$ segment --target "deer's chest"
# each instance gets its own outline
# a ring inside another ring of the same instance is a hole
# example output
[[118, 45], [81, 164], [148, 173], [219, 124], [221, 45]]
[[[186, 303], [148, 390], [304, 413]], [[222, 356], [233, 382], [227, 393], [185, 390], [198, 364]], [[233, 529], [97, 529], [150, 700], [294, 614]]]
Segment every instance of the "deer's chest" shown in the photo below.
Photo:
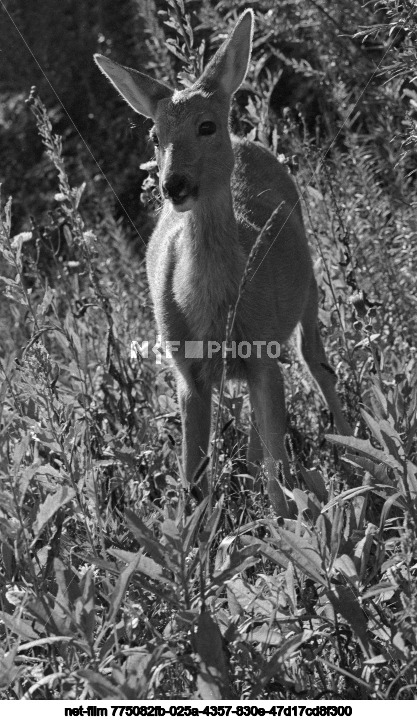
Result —
[[225, 252], [220, 245], [216, 247], [186, 247], [179, 245], [176, 252], [175, 263], [172, 279], [172, 291], [176, 302], [184, 315], [190, 332], [195, 339], [213, 339], [224, 338], [229, 308], [234, 305], [237, 297], [240, 278], [240, 258], [230, 257], [230, 253]]
[[[239, 244], [235, 223], [219, 223], [217, 218], [210, 217], [206, 222], [193, 223], [177, 214], [166, 212], [162, 216], [149, 244], [147, 259], [148, 274], [158, 327], [163, 337], [177, 340], [224, 341], [229, 309], [235, 305], [246, 261], [245, 252]], [[239, 324], [235, 323], [235, 332]]]

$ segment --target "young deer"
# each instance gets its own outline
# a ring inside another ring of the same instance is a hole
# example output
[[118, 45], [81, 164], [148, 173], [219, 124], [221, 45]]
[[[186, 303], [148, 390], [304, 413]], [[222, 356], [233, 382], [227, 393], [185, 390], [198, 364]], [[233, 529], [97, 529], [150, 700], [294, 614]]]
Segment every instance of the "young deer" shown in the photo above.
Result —
[[[183, 433], [183, 468], [190, 484], [209, 446], [212, 386], [220, 381], [223, 365], [221, 354], [213, 352], [225, 339], [229, 307], [235, 306], [249, 254], [268, 220], [267, 244], [261, 242], [254, 263], [256, 270], [249, 273], [238, 303], [230, 338], [238, 344], [245, 340], [244, 351], [228, 361], [228, 376], [247, 380], [257, 425], [251, 434], [248, 455], [252, 464], [262, 452], [268, 468], [273, 469], [276, 461], [282, 461], [285, 480], [292, 485], [285, 447], [286, 417], [283, 379], [277, 361], [266, 352], [267, 342], [285, 343], [298, 325], [302, 355], [326, 399], [341, 434], [352, 434], [335, 391], [335, 374], [327, 362], [317, 323], [318, 294], [296, 189], [286, 170], [269, 151], [257, 144], [230, 135], [229, 114], [232, 97], [245, 78], [251, 53], [253, 13], [247, 9], [193, 87], [175, 91], [142, 73], [119, 65], [100, 55], [94, 56], [97, 64], [134, 111], [153, 119], [154, 127], [151, 133], [155, 146], [164, 203], [147, 251], [147, 270], [156, 319], [162, 339], [181, 342], [174, 356]], [[286, 508], [282, 491], [270, 474], [269, 491], [277, 511], [282, 513]], [[196, 357], [189, 357], [185, 341], [195, 341]], [[253, 350], [248, 357], [248, 342]]]

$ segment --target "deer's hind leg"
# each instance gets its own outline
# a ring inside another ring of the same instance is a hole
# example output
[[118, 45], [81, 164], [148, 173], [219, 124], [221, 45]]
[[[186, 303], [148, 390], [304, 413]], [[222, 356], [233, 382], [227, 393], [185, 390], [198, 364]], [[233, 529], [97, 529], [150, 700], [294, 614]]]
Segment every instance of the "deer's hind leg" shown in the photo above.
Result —
[[[264, 458], [268, 483], [268, 493], [276, 512], [280, 515], [288, 516], [288, 505], [280, 482], [283, 476], [288, 487], [293, 487], [288, 458], [285, 447], [286, 421], [286, 412], [284, 390], [284, 380], [279, 367], [274, 359], [267, 362], [255, 362], [248, 370], [247, 378], [250, 392], [251, 405], [256, 419], [256, 426], [252, 426], [249, 445], [248, 459], [249, 463], [258, 459], [261, 449]], [[281, 465], [282, 473], [278, 474], [277, 462]]]
[[263, 448], [256, 418], [253, 407], [251, 411], [249, 440], [248, 444], [247, 459], [248, 464], [252, 470], [256, 473], [256, 464], [263, 460]]
[[299, 346], [303, 357], [312, 375], [318, 384], [333, 415], [334, 421], [339, 433], [346, 435], [353, 435], [352, 429], [344, 416], [338, 396], [335, 389], [336, 379], [336, 374], [329, 364], [326, 356], [319, 329], [317, 316], [318, 312], [318, 294], [316, 282], [314, 278], [311, 283], [309, 295], [299, 328]]

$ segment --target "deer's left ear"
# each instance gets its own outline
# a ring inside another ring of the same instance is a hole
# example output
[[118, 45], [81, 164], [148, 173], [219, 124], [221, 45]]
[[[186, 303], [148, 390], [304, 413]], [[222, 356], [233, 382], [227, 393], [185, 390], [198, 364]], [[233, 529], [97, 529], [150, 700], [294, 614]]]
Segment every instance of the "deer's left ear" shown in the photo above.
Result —
[[253, 28], [253, 12], [250, 8], [244, 12], [229, 36], [217, 51], [204, 71], [197, 84], [209, 92], [213, 92], [219, 88], [229, 96], [233, 95], [242, 83], [246, 75], [251, 55]]
[[158, 102], [164, 98], [172, 96], [173, 92], [170, 88], [145, 74], [129, 68], [124, 67], [104, 56], [96, 54], [94, 59], [99, 68], [106, 76], [121, 95], [134, 110], [146, 117], [155, 118]]

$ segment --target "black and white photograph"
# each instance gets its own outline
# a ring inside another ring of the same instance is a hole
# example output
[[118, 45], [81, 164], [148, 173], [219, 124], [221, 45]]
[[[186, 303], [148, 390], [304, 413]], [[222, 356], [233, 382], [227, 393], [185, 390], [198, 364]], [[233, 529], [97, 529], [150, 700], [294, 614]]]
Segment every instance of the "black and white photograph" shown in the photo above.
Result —
[[16, 708], [43, 721], [71, 716], [258, 717], [334, 716], [365, 720], [370, 713], [401, 713], [411, 719], [417, 694], [417, 1], [407, 0], [0, 0], [0, 713], [9, 718]]

